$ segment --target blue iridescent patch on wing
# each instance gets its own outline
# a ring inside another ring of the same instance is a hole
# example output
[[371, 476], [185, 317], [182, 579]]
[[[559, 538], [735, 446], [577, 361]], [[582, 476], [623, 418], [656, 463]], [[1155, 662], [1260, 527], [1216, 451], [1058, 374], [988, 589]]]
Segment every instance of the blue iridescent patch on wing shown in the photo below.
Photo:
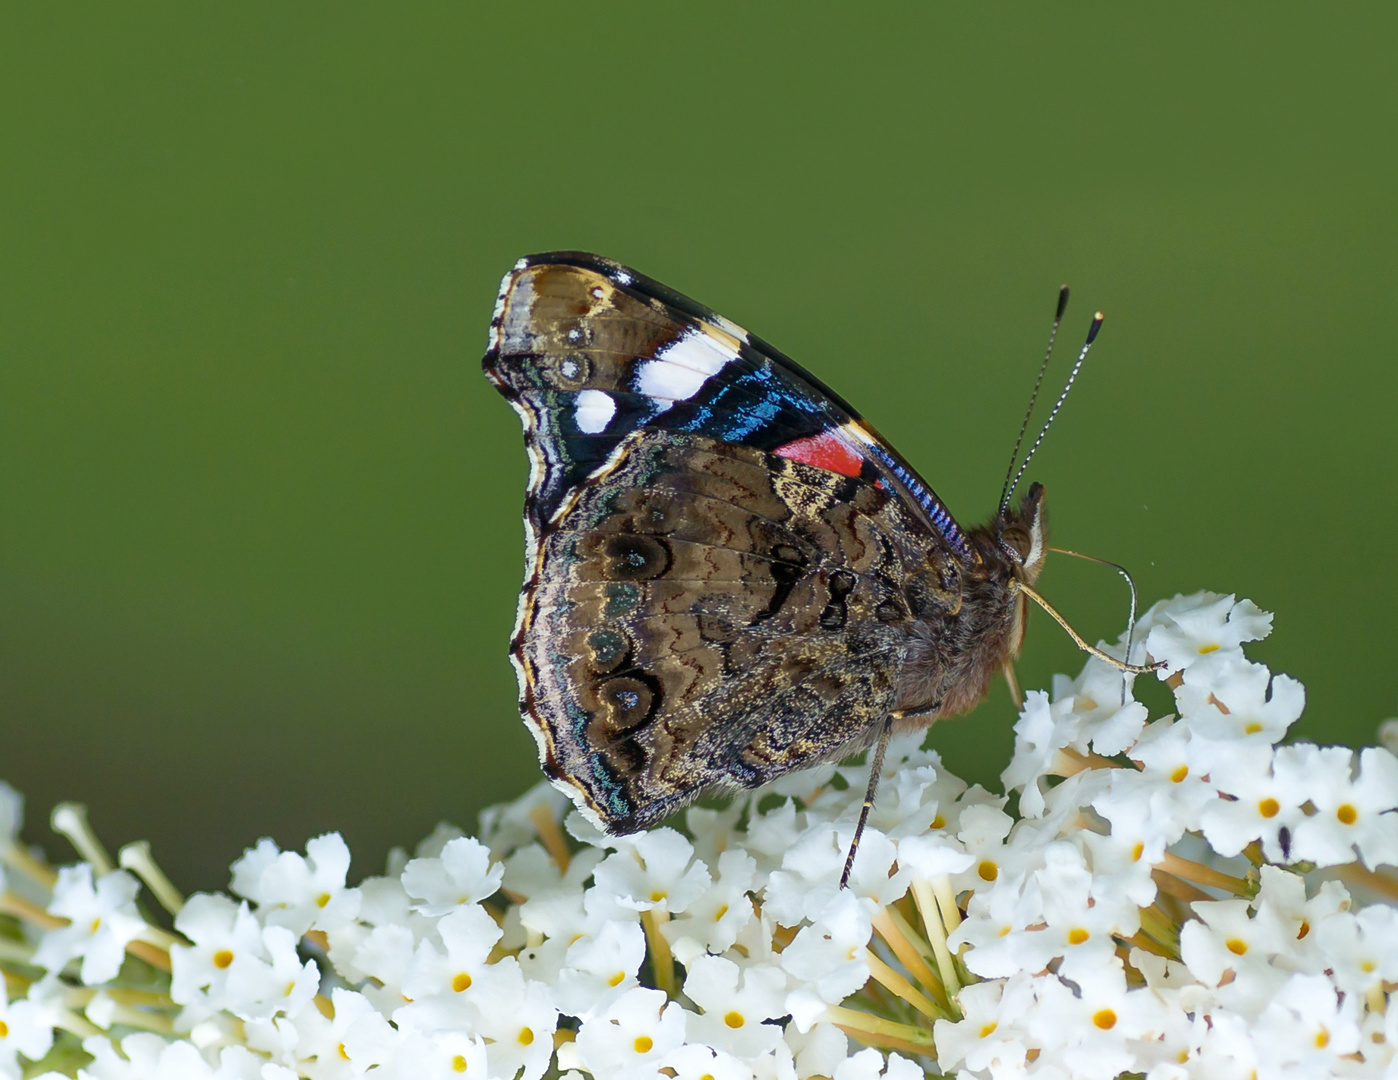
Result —
[[880, 446], [874, 444], [866, 447], [879, 461], [902, 485], [914, 502], [921, 507], [935, 528], [963, 560], [969, 562], [975, 558], [964, 535], [950, 514], [933, 493], [929, 491], [913, 473]]

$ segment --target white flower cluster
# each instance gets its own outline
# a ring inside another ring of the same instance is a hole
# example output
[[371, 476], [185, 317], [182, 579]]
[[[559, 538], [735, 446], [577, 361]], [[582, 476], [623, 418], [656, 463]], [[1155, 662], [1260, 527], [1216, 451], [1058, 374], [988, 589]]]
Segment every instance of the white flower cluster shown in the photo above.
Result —
[[1025, 702], [1002, 797], [956, 779], [914, 739], [894, 740], [848, 890], [838, 884], [865, 787], [862, 768], [823, 766], [716, 809], [690, 809], [684, 825], [619, 839], [598, 834], [547, 786], [483, 815], [479, 840], [444, 826], [382, 876], [348, 885], [349, 850], [334, 833], [311, 840], [303, 856], [262, 840], [233, 865], [231, 894], [181, 898], [138, 850], [122, 856], [174, 917], [170, 934], [138, 908], [139, 877], [113, 867], [89, 832], [67, 825], [86, 861], [53, 872], [18, 841], [19, 798], [0, 790], [0, 963], [9, 1000], [0, 1002], [0, 1076], [74, 1076], [96, 1080], [430, 1080], [434, 1077], [725, 1080], [914, 1080], [922, 1076], [1074, 1078], [1397, 1077], [1398, 879], [1382, 868], [1398, 862], [1398, 760], [1387, 750], [1276, 746], [1304, 705], [1300, 685], [1244, 658], [1241, 645], [1268, 633], [1271, 619], [1246, 601], [1204, 594], [1155, 605], [1136, 628], [1131, 660], [1160, 659], [1179, 714], [1152, 721], [1121, 674], [1100, 660]]

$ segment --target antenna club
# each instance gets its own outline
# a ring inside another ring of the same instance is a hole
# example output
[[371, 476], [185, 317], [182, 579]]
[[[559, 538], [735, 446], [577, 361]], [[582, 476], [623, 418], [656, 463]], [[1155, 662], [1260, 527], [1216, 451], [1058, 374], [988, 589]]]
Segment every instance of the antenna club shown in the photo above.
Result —
[[1063, 284], [1060, 288], [1055, 317], [1055, 322], [1061, 321], [1065, 313], [1069, 298], [1069, 285]]
[[1086, 344], [1091, 346], [1099, 332], [1105, 317], [1101, 311], [1095, 313], [1093, 320], [1086, 339]]

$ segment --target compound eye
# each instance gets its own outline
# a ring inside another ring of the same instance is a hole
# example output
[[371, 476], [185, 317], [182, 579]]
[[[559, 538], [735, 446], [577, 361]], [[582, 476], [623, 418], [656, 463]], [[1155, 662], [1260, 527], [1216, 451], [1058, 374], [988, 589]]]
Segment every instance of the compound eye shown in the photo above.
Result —
[[1001, 544], [1014, 559], [1021, 564], [1026, 561], [1032, 546], [1032, 539], [1027, 531], [1019, 526], [1012, 526], [1005, 529], [1000, 538]]

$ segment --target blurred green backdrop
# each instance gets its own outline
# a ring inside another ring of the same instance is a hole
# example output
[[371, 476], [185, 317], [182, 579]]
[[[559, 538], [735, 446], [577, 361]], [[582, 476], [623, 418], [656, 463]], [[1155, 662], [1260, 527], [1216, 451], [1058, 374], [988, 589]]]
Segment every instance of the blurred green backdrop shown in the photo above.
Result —
[[[498, 279], [523, 252], [577, 246], [625, 260], [772, 340], [852, 399], [925, 474], [964, 523], [990, 514], [1061, 281], [1073, 284], [1066, 354], [1099, 306], [1109, 317], [1085, 377], [1031, 472], [1047, 486], [1056, 542], [1128, 563], [1148, 601], [1184, 590], [1238, 591], [1278, 614], [1276, 632], [1255, 654], [1308, 684], [1307, 737], [1362, 743], [1398, 705], [1384, 680], [1398, 618], [1388, 566], [1398, 525], [1393, 489], [1398, 269], [1393, 18], [1381, 7], [1287, 16], [1277, 6], [885, 5], [844, 12], [787, 5], [256, 5], [6, 6], [0, 27], [0, 774], [28, 793], [34, 840], [56, 798], [82, 798], [111, 845], [146, 836], [183, 887], [224, 885], [228, 861], [263, 833], [288, 846], [338, 827], [356, 852], [356, 875], [377, 871], [387, 848], [519, 792], [539, 776], [504, 654], [522, 562], [518, 516], [526, 470], [516, 419], [478, 371]], [[1125, 603], [1114, 574], [1056, 559], [1041, 585], [1090, 638], [1118, 633]], [[954, 766], [993, 780], [1011, 745], [1008, 695], [1000, 687], [978, 714], [935, 734]], [[1037, 618], [1019, 673], [1028, 688], [1082, 663], [1063, 633]]]

